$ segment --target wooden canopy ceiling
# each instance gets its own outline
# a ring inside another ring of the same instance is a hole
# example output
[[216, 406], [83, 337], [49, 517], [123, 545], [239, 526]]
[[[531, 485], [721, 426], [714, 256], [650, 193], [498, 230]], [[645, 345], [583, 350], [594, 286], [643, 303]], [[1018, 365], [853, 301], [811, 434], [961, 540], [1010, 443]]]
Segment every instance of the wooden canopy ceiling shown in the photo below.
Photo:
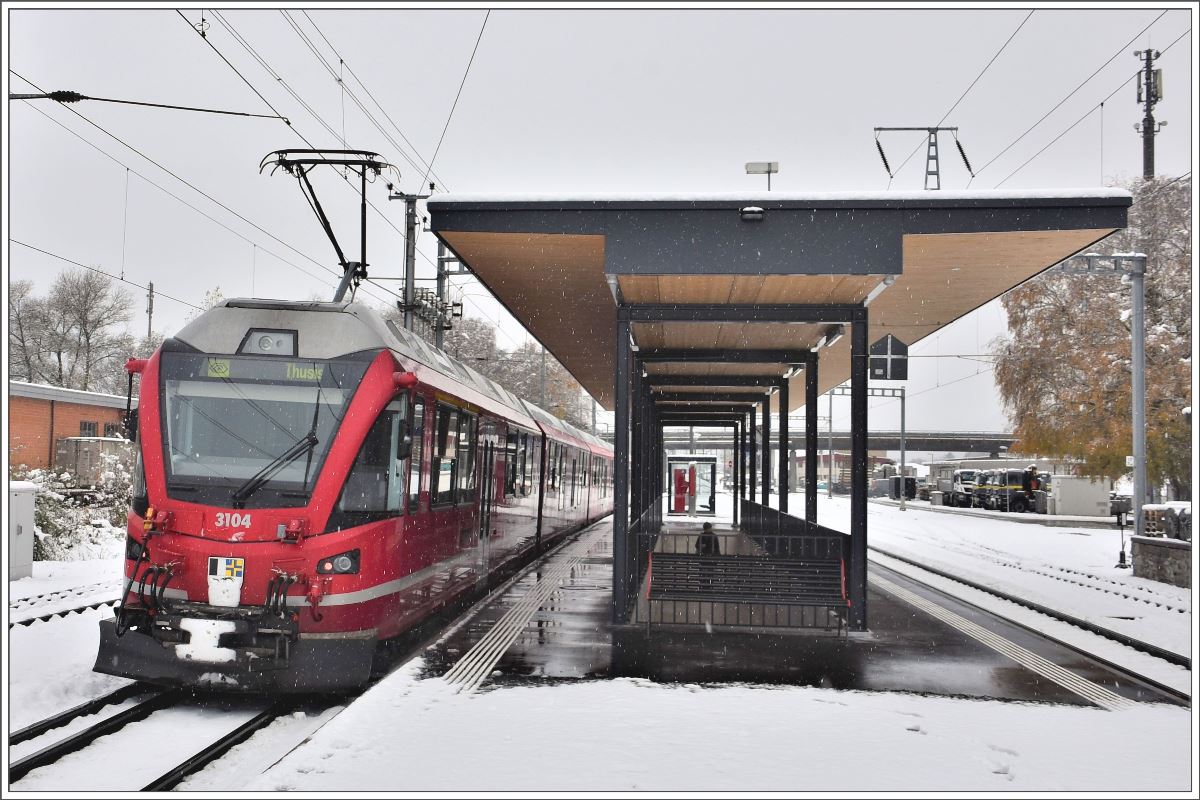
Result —
[[[1103, 192], [998, 196], [994, 193], [930, 193], [889, 197], [730, 199], [495, 199], [445, 196], [429, 201], [433, 230], [494, 294], [606, 409], [613, 405], [616, 304], [713, 305], [859, 304], [890, 274], [895, 282], [869, 303], [869, 342], [890, 333], [911, 345], [1124, 226], [1129, 193], [1111, 190]], [[829, 324], [696, 321], [632, 323], [632, 336], [638, 351], [808, 350], [821, 344]], [[652, 361], [645, 364], [646, 375], [712, 376], [711, 385], [656, 383], [659, 392], [763, 395], [766, 389], [721, 382], [745, 376], [784, 376], [792, 368], [786, 363]], [[819, 351], [819, 387], [822, 392], [849, 379], [849, 335]], [[765, 209], [776, 230], [766, 234], [761, 222], [730, 226], [727, 218], [750, 201]], [[720, 248], [698, 246], [695, 231], [721, 227]], [[803, 372], [790, 387], [791, 410], [804, 405]]]

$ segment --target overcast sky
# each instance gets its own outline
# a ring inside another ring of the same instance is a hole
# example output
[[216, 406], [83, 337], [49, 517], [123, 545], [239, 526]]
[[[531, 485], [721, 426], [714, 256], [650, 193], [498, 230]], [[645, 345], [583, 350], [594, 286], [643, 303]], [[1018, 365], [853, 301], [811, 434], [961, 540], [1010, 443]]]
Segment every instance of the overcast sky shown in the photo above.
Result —
[[[956, 10], [929, 9], [613, 10], [496, 10], [473, 9], [291, 10], [291, 18], [343, 83], [338, 82], [278, 9], [205, 12], [207, 40], [196, 34], [200, 8], [119, 10], [33, 10], [6, 3], [8, 90], [34, 92], [16, 73], [45, 90], [70, 89], [86, 95], [271, 114], [267, 102], [293, 123], [98, 103], [9, 102], [5, 121], [8, 236], [63, 257], [104, 269], [194, 304], [217, 285], [226, 296], [329, 297], [335, 280], [333, 252], [291, 177], [259, 175], [258, 161], [273, 149], [314, 145], [374, 149], [399, 168], [404, 191], [418, 189], [429, 158], [439, 189], [461, 192], [589, 192], [752, 191], [765, 187], [763, 177], [743, 174], [746, 160], [780, 161], [772, 188], [787, 192], [886, 189], [890, 184], [875, 149], [873, 127], [939, 123], [1009, 38], [1013, 39], [948, 117], [977, 173], [971, 189], [1093, 187], [1141, 174], [1133, 49], [1165, 49], [1191, 28], [1191, 11], [1182, 4], [1121, 10], [1046, 9]], [[924, 357], [912, 362], [908, 428], [999, 431], [1008, 427], [987, 364], [977, 359]], [[1156, 116], [1169, 123], [1157, 140], [1157, 174], [1176, 176], [1191, 170], [1194, 39], [1188, 33], [1161, 56], [1166, 88]], [[981, 355], [1005, 328], [1002, 309], [994, 302], [913, 348], [915, 356]], [[376, 183], [368, 227], [372, 276], [402, 276], [404, 210]], [[357, 258], [357, 197], [330, 171], [316, 182], [350, 258]], [[42, 290], [69, 264], [11, 243], [4, 259], [9, 279], [30, 279]], [[474, 282], [459, 279], [468, 314], [500, 322], [503, 348], [525, 341], [525, 333]], [[943, 188], [964, 189], [970, 180], [949, 139], [942, 140]], [[170, 336], [192, 309], [159, 296], [153, 327]], [[917, 132], [883, 138], [893, 169], [923, 140]], [[923, 152], [909, 160], [890, 188], [921, 188]], [[872, 428], [898, 427], [897, 403], [874, 406]], [[448, 127], [446, 122], [478, 37], [480, 42]], [[367, 121], [351, 93], [370, 110], [389, 136]], [[384, 290], [369, 286], [367, 300], [395, 302]], [[418, 258], [418, 277], [433, 277], [432, 262]], [[432, 259], [433, 235], [423, 234], [418, 247]], [[835, 425], [848, 425], [848, 406], [835, 408]], [[132, 327], [145, 330], [144, 312]]]

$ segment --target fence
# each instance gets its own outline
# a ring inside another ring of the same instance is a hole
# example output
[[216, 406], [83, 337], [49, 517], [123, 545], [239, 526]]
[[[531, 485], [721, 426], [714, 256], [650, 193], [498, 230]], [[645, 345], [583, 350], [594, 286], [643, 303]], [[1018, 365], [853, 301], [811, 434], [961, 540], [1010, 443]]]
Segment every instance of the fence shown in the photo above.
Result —
[[637, 562], [636, 585], [643, 591], [637, 606], [639, 620], [648, 624], [676, 624], [747, 628], [804, 628], [843, 631], [847, 601], [844, 567], [848, 537], [841, 533], [743, 499], [740, 508], [743, 531], [717, 534], [720, 545], [719, 554], [699, 554], [696, 544], [699, 531], [664, 531], [644, 517], [631, 527]]

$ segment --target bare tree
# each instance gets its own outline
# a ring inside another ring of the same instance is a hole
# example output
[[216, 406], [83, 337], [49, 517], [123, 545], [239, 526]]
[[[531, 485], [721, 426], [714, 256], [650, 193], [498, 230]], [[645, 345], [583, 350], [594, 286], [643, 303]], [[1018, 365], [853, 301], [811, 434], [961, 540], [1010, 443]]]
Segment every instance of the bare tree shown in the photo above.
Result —
[[13, 378], [84, 390], [111, 390], [125, 354], [125, 335], [118, 328], [131, 318], [132, 297], [107, 276], [85, 269], [63, 272], [55, 280], [45, 298], [34, 297], [29, 281], [15, 282], [11, 288], [9, 307], [10, 328], [9, 341], [13, 355], [8, 369]]
[[9, 379], [31, 382], [38, 382], [41, 355], [43, 351], [44, 313], [41, 302], [33, 294], [33, 285], [30, 280], [14, 281], [9, 288], [8, 311], [9, 320], [8, 339], [10, 356], [9, 369]]
[[73, 334], [72, 370], [81, 390], [92, 390], [97, 373], [118, 360], [121, 354], [117, 348], [118, 338], [112, 329], [131, 320], [132, 296], [127, 291], [116, 286], [113, 280], [99, 273], [83, 270], [72, 270], [60, 274], [51, 287], [49, 303], [63, 319], [65, 330]]

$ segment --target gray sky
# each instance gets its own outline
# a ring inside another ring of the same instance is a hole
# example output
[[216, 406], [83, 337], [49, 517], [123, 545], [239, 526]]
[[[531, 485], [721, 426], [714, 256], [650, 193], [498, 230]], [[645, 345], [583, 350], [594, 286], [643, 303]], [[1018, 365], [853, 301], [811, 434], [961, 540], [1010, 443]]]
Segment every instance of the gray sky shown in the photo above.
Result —
[[[865, 9], [493, 11], [429, 178], [455, 192], [550, 192], [745, 191], [764, 187], [763, 177], [743, 174], [748, 160], [780, 160], [772, 188], [788, 192], [887, 189], [872, 127], [937, 124], [1027, 16], [1026, 10]], [[74, 109], [264, 230], [249, 225], [56, 103], [9, 103], [5, 122], [9, 237], [108, 271], [193, 303], [217, 285], [226, 296], [325, 297], [333, 291], [335, 256], [291, 177], [258, 175], [257, 164], [270, 150], [306, 145], [280, 121], [209, 115], [83, 101]], [[1191, 26], [1190, 7], [1178, 3], [1154, 23], [1167, 6], [1114, 10], [1039, 8], [949, 117], [978, 174], [971, 189], [1089, 187], [1141, 174], [1133, 49], [1165, 48]], [[222, 17], [288, 85], [351, 147], [377, 151], [400, 168], [404, 190], [415, 190], [436, 148], [485, 16], [483, 9], [309, 9], [290, 14], [336, 72], [343, 57], [345, 86], [361, 100], [420, 169], [370, 123], [277, 9], [231, 10]], [[269, 113], [267, 106], [172, 8], [131, 10], [33, 10], [6, 3], [7, 66], [45, 90], [69, 89], [93, 96]], [[986, 364], [970, 359], [920, 358], [911, 363], [909, 429], [1000, 430], [1007, 426]], [[1157, 140], [1157, 174], [1175, 176], [1191, 170], [1194, 39], [1189, 33], [1161, 57], [1166, 89], [1155, 115], [1169, 123]], [[320, 147], [342, 146], [208, 11], [208, 40], [303, 135]], [[1003, 312], [995, 302], [913, 348], [913, 355], [980, 355], [1004, 329]], [[330, 172], [317, 183], [349, 258], [357, 258], [357, 198]], [[403, 242], [395, 229], [371, 211], [368, 254], [373, 277], [402, 275]], [[6, 274], [45, 287], [68, 264], [11, 244], [5, 257]], [[501, 322], [500, 346], [513, 347], [526, 337], [478, 284], [461, 280], [467, 314]], [[944, 188], [964, 189], [969, 178], [949, 139], [942, 139]], [[192, 310], [160, 297], [154, 328], [171, 335]], [[893, 169], [921, 142], [922, 134], [884, 134]], [[396, 228], [403, 228], [403, 208], [377, 183], [368, 195]], [[923, 151], [910, 160], [891, 188], [921, 188]], [[872, 427], [898, 427], [898, 403], [873, 405]], [[999, 154], [1100, 67], [1095, 76], [1006, 153]], [[1013, 176], [1022, 164], [1090, 110], [1090, 115]], [[150, 179], [221, 223], [216, 223], [146, 181]], [[34, 91], [8, 71], [9, 92]], [[432, 259], [436, 242], [425, 233], [418, 247]], [[411, 144], [410, 148], [368, 95], [369, 90]], [[432, 277], [432, 262], [418, 258], [418, 277]], [[849, 406], [835, 406], [835, 424], [846, 425]], [[372, 286], [368, 300], [395, 300]], [[52, 120], [110, 154], [109, 159]], [[196, 7], [183, 10], [193, 24], [201, 15]]]

